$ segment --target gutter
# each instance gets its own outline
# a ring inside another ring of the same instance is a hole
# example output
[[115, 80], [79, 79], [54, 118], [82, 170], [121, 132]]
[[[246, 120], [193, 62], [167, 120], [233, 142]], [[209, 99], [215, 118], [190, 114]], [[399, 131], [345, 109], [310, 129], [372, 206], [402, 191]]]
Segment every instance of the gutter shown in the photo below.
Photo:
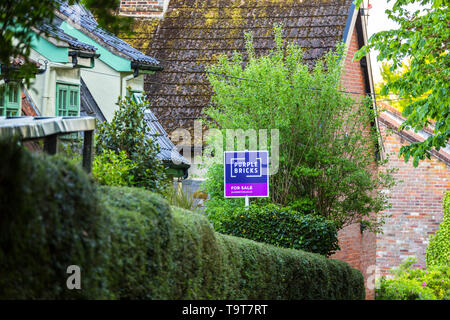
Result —
[[124, 96], [124, 93], [126, 93], [126, 82], [137, 77], [141, 74], [153, 74], [153, 72], [157, 71], [161, 71], [164, 69], [162, 66], [158, 66], [146, 64], [139, 63], [139, 62], [135, 61], [131, 62], [131, 68], [135, 71], [131, 74], [122, 78], [122, 83], [121, 96]]
[[[94, 68], [95, 64], [95, 58], [101, 57], [100, 56], [100, 54], [95, 53], [91, 53], [80, 51], [69, 51], [68, 55], [73, 58], [72, 59], [73, 68], [90, 68], [90, 69]], [[86, 66], [78, 65], [78, 57], [83, 58], [89, 58], [90, 60], [90, 66]]]
[[136, 61], [132, 61], [134, 62], [131, 62], [131, 68], [135, 70], [136, 73], [136, 69], [140, 70], [141, 71], [161, 71], [165, 68], [162, 66], [153, 65], [149, 64], [144, 64]]

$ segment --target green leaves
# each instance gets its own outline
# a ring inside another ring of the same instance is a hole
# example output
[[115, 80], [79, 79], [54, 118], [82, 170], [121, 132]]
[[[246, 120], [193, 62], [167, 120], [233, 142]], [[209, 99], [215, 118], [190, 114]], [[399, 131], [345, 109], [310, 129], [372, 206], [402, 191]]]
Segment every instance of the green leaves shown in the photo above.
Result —
[[[379, 32], [371, 37], [368, 44], [355, 54], [354, 59], [360, 59], [373, 49], [380, 51], [377, 60], [391, 63], [390, 72], [395, 72], [401, 68], [405, 59], [409, 59], [410, 63], [408, 72], [399, 73], [397, 77], [389, 79], [382, 89], [381, 94], [385, 96], [391, 92], [407, 102], [403, 114], [407, 118], [401, 129], [410, 127], [417, 131], [422, 129], [432, 121], [436, 121], [434, 128], [434, 137], [419, 143], [414, 143], [401, 149], [400, 153], [407, 162], [411, 156], [415, 167], [431, 150], [443, 148], [450, 138], [450, 98], [447, 93], [450, 86], [450, 62], [449, 49], [450, 29], [448, 23], [450, 19], [450, 11], [448, 7], [448, 2], [440, 0], [396, 0], [392, 10], [386, 10], [389, 18], [399, 23], [399, 29]], [[414, 12], [410, 12], [404, 8], [410, 3], [421, 4], [421, 10]], [[355, 2], [360, 5], [361, 0]]]
[[428, 266], [427, 269], [417, 268], [413, 266], [418, 260], [414, 257], [408, 257], [399, 267], [391, 269], [391, 273], [394, 277], [389, 279], [385, 277], [380, 278], [380, 286], [376, 292], [376, 299], [381, 300], [450, 300], [450, 265], [446, 264], [432, 266]]
[[[312, 211], [306, 211], [302, 213], [296, 211], [291, 208], [285, 208], [271, 204], [253, 204], [247, 209], [242, 206], [233, 208], [229, 207], [216, 208], [216, 211], [210, 211], [208, 217], [214, 224], [215, 229], [222, 233], [245, 238], [270, 244], [280, 247], [297, 249], [329, 256], [339, 249], [337, 235], [337, 230], [336, 226], [333, 222], [322, 217], [309, 213]], [[297, 208], [306, 208], [310, 210], [306, 204], [302, 203], [297, 206]]]
[[434, 235], [430, 236], [430, 240], [429, 245], [426, 252], [426, 260], [427, 266], [450, 265], [450, 192], [446, 192], [443, 201], [443, 208], [444, 216], [443, 221]]
[[129, 186], [134, 184], [134, 176], [130, 173], [137, 166], [129, 160], [126, 154], [123, 150], [118, 153], [108, 149], [104, 149], [100, 154], [95, 157], [93, 164], [93, 171], [92, 173], [95, 180], [102, 185], [115, 186]]
[[[164, 166], [157, 156], [160, 148], [150, 136], [150, 128], [144, 119], [145, 111], [149, 106], [148, 101], [140, 103], [135, 102], [130, 94], [123, 99], [119, 98], [118, 104], [119, 108], [115, 112], [114, 117], [111, 122], [104, 122], [99, 125], [97, 137], [97, 153], [102, 157], [109, 157], [109, 160], [105, 158], [100, 158], [100, 162], [104, 160], [114, 166], [112, 162], [116, 159], [107, 151], [109, 150], [117, 154], [117, 166], [118, 174], [127, 172], [128, 176], [122, 180], [114, 180], [114, 183], [121, 183], [125, 181], [130, 185], [140, 186], [155, 192], [162, 192], [165, 188], [167, 179]], [[103, 168], [100, 164], [98, 167], [99, 171], [112, 167], [105, 164]], [[103, 179], [108, 179], [106, 173], [103, 172]], [[125, 158], [129, 159], [132, 163], [128, 163]]]
[[[317, 213], [336, 222], [339, 228], [354, 222], [367, 221], [370, 230], [376, 230], [378, 226], [375, 220], [370, 218], [370, 213], [382, 211], [387, 205], [387, 199], [379, 190], [389, 187], [392, 182], [392, 176], [374, 176], [369, 169], [375, 162], [377, 131], [370, 128], [375, 114], [370, 99], [356, 100], [342, 91], [341, 82], [343, 46], [338, 46], [334, 52], [330, 52], [313, 66], [309, 66], [303, 59], [303, 50], [295, 43], [283, 42], [281, 28], [277, 25], [274, 29], [275, 46], [268, 55], [255, 56], [251, 36], [247, 36], [247, 62], [240, 53], [229, 57], [221, 56], [216, 64], [209, 67], [208, 78], [214, 92], [212, 104], [205, 113], [215, 121], [209, 125], [223, 130], [230, 129], [278, 129], [280, 136], [279, 156], [280, 164], [278, 173], [270, 177], [271, 201], [284, 206], [309, 198]], [[236, 206], [239, 200], [223, 199], [223, 177], [215, 166], [208, 173], [207, 188], [211, 198], [207, 203], [208, 210], [222, 206]], [[273, 145], [268, 144], [270, 153]]]

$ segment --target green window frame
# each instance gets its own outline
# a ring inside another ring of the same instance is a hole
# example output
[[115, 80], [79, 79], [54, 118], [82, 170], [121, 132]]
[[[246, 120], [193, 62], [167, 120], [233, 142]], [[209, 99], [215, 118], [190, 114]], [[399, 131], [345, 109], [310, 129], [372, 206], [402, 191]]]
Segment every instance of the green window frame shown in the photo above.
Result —
[[80, 108], [80, 92], [79, 85], [57, 83], [56, 88], [56, 116], [79, 116]]
[[19, 116], [21, 109], [21, 87], [19, 83], [11, 83], [13, 82], [0, 86], [0, 116]]
[[142, 91], [136, 90], [131, 90], [127, 89], [127, 95], [130, 96], [135, 103], [140, 104], [144, 102], [144, 95]]

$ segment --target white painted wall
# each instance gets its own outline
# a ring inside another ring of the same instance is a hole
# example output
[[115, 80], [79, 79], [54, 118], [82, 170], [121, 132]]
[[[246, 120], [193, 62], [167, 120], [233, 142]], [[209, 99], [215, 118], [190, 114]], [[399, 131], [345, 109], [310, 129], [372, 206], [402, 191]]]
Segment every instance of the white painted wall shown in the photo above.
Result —
[[108, 122], [113, 119], [114, 112], [117, 108], [117, 102], [121, 92], [121, 77], [120, 73], [116, 71], [100, 60], [96, 58], [95, 63], [95, 67], [91, 69], [81, 69], [81, 76]]
[[117, 103], [119, 96], [122, 96], [124, 91], [129, 85], [134, 90], [143, 91], [144, 81], [144, 76], [139, 76], [128, 81], [123, 79], [131, 74], [129, 73], [121, 73], [115, 70], [97, 58], [95, 61], [95, 67], [91, 69], [81, 69], [81, 76], [89, 89], [91, 93], [105, 117], [107, 121], [111, 121], [114, 115], [114, 111], [118, 109]]
[[[36, 106], [41, 116], [56, 116], [56, 82], [62, 82], [76, 85], [80, 85], [80, 70], [73, 68], [72, 63], [68, 63], [64, 64], [60, 63], [54, 63], [48, 62], [46, 71], [41, 74], [37, 74], [35, 78], [31, 80], [30, 84], [27, 88], [31, 98]], [[31, 49], [30, 58], [44, 65], [47, 59], [34, 50]]]

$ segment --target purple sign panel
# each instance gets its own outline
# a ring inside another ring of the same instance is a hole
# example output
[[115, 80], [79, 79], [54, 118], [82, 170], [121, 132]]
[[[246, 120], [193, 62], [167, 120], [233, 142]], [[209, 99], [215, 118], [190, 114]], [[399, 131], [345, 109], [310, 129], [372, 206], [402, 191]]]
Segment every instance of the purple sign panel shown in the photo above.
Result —
[[226, 198], [235, 197], [269, 197], [268, 151], [224, 151], [224, 195]]

